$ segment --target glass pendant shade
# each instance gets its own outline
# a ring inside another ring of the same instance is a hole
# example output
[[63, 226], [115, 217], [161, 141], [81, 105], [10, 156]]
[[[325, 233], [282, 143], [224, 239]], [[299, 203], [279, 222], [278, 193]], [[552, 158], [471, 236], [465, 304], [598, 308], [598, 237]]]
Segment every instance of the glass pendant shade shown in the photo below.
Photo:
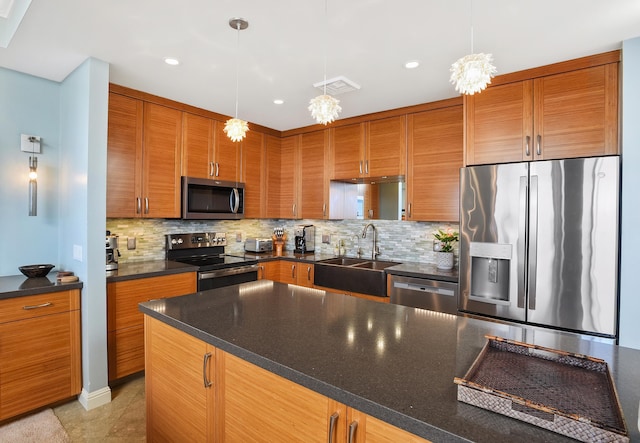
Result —
[[472, 95], [485, 89], [487, 85], [491, 83], [491, 79], [496, 74], [497, 70], [492, 64], [492, 54], [477, 53], [465, 56], [456, 61], [451, 67], [450, 71], [451, 73], [450, 82], [455, 85], [456, 91], [466, 95]]
[[329, 95], [326, 94], [320, 95], [310, 100], [310, 104], [308, 108], [313, 118], [319, 123], [325, 125], [332, 122], [338, 118], [338, 114], [342, 110], [337, 99]]
[[30, 170], [29, 175], [29, 216], [37, 216], [37, 157], [29, 157], [29, 166]]
[[227, 120], [225, 124], [224, 131], [230, 139], [234, 142], [239, 142], [245, 137], [246, 133], [249, 129], [246, 121], [236, 118], [232, 118]]

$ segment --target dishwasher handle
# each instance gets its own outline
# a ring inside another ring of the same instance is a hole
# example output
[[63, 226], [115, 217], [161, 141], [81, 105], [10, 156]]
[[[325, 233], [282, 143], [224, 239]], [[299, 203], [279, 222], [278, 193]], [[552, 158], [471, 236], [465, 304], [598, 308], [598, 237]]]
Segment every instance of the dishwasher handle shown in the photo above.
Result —
[[405, 282], [395, 281], [393, 285], [394, 288], [422, 292], [435, 293], [440, 295], [451, 296], [455, 296], [456, 294], [455, 290], [437, 286], [426, 282], [421, 284], [411, 283]]

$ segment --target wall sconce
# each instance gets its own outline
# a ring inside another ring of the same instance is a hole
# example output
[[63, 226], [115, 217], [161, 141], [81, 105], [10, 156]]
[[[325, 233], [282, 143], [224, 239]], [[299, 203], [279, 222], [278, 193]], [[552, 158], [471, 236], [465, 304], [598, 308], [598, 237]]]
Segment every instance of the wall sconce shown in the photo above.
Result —
[[37, 216], [37, 158], [34, 154], [42, 152], [40, 150], [41, 137], [37, 136], [32, 136], [21, 134], [21, 151], [28, 152], [32, 154], [29, 158], [29, 216]]

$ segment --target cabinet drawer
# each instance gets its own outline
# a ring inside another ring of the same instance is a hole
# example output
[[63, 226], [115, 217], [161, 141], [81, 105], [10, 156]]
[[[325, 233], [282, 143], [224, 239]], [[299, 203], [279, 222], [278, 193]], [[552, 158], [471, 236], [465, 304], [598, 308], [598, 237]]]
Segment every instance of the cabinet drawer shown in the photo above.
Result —
[[15, 321], [75, 310], [79, 310], [79, 303], [78, 290], [72, 291], [65, 291], [29, 296], [11, 298], [0, 301], [0, 324]]

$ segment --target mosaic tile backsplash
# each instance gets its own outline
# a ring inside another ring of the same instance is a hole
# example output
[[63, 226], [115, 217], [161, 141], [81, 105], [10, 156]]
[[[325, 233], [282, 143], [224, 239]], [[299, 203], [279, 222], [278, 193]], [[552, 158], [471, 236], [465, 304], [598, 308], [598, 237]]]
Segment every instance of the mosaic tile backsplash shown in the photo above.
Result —
[[[367, 238], [362, 239], [362, 230], [369, 221], [361, 220], [301, 220], [279, 219], [248, 219], [228, 221], [195, 221], [168, 219], [107, 219], [107, 229], [119, 237], [120, 263], [165, 259], [165, 234], [196, 232], [226, 232], [228, 244], [226, 248], [227, 253], [244, 253], [244, 240], [248, 237], [270, 238], [275, 227], [283, 227], [287, 235], [286, 250], [294, 250], [294, 231], [296, 226], [302, 224], [312, 224], [316, 226], [315, 253], [334, 255], [336, 244], [343, 242], [346, 256], [356, 256], [359, 245], [364, 258], [371, 257], [372, 237], [370, 228], [367, 233]], [[377, 230], [377, 243], [381, 252], [376, 259], [406, 262], [436, 263], [435, 254], [433, 250], [433, 232], [440, 228], [458, 230], [459, 226], [455, 224], [423, 222], [374, 220], [373, 223]], [[136, 250], [127, 250], [127, 237], [136, 237]], [[330, 236], [330, 244], [321, 243], [323, 234]], [[454, 251], [457, 263], [458, 252], [456, 243]]]

